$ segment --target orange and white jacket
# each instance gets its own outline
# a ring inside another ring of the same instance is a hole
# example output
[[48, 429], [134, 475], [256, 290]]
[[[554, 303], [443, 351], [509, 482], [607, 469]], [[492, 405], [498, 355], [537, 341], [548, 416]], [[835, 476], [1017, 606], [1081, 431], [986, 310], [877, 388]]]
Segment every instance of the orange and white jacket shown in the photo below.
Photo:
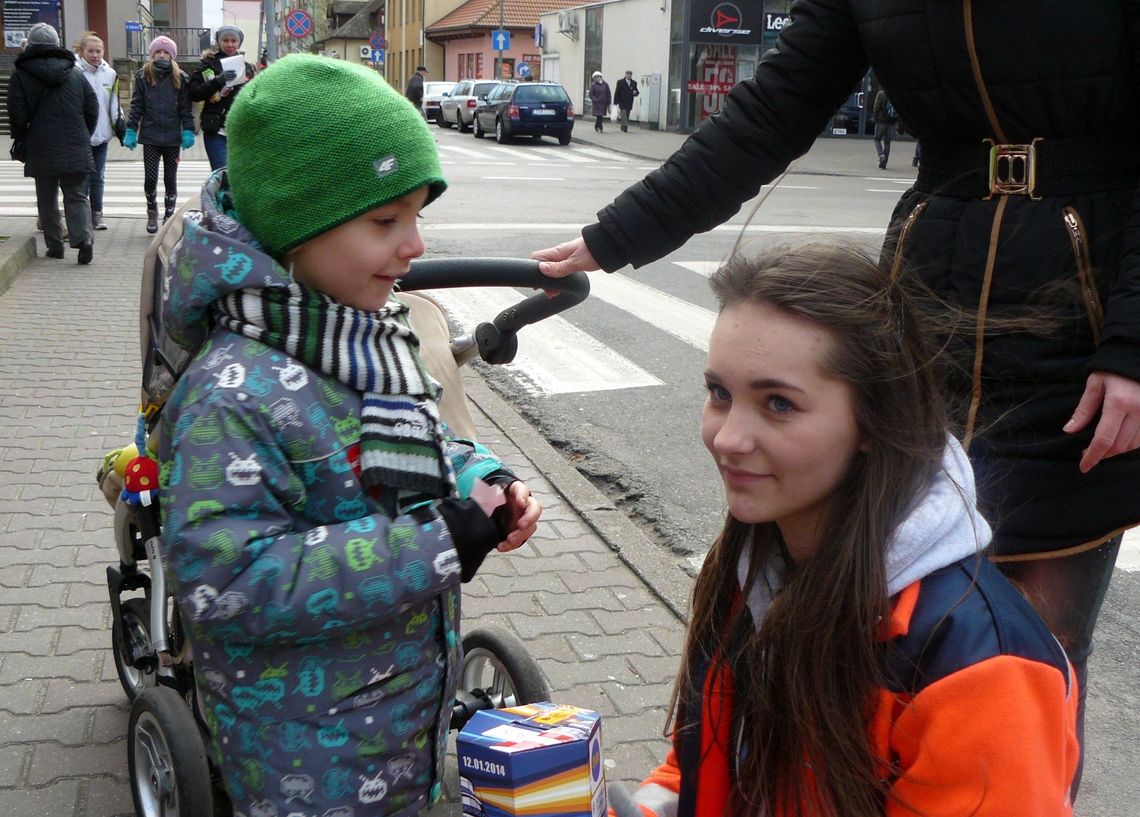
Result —
[[[1076, 735], [1077, 684], [1062, 648], [1020, 593], [977, 549], [988, 542], [989, 528], [975, 512], [973, 476], [958, 444], [950, 440], [940, 474], [889, 544], [887, 562], [892, 610], [883, 635], [883, 663], [886, 681], [866, 730], [874, 753], [899, 769], [884, 807], [885, 817], [1069, 817], [1072, 813], [1069, 791], [1080, 755]], [[696, 727], [677, 730], [668, 757], [642, 784], [633, 797], [645, 817], [724, 817], [733, 781], [738, 742], [730, 724], [734, 690], [731, 667], [720, 661], [696, 670], [702, 691], [698, 712], [680, 711], [681, 723]], [[762, 620], [768, 602], [752, 589], [741, 595], [755, 621]], [[739, 575], [748, 573], [744, 560]]]

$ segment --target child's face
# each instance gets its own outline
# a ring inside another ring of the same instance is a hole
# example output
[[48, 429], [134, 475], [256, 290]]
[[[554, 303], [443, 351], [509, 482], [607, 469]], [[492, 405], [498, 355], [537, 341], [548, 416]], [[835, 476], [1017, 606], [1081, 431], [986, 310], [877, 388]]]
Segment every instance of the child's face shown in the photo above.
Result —
[[425, 247], [419, 232], [418, 214], [427, 201], [428, 189], [423, 187], [401, 198], [374, 209], [321, 234], [287, 253], [283, 261], [292, 265], [294, 279], [321, 291], [341, 304], [364, 311], [376, 311], [384, 306], [397, 280], [407, 274], [411, 260], [423, 254]]
[[152, 60], [158, 61], [162, 60], [171, 61], [173, 59], [170, 53], [164, 49], [159, 48], [152, 55]]
[[798, 560], [816, 551], [818, 525], [831, 497], [848, 472], [857, 453], [869, 450], [857, 426], [850, 384], [827, 373], [823, 366], [837, 339], [830, 330], [767, 304], [741, 301], [722, 310], [710, 338], [707, 374], [708, 396], [702, 415], [702, 438], [720, 470], [731, 515], [743, 523], [777, 522], [792, 556]]
[[225, 56], [232, 56], [236, 54], [240, 45], [238, 38], [233, 36], [225, 36], [219, 39], [219, 43], [221, 50]]
[[103, 58], [103, 43], [99, 40], [92, 38], [86, 41], [83, 51], [83, 58], [90, 64], [94, 66], [99, 66]]

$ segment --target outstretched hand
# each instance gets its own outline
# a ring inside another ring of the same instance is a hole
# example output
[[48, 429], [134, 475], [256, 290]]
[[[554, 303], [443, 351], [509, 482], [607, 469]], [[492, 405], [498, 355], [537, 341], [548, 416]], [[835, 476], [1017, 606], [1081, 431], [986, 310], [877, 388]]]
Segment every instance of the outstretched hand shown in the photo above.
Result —
[[497, 549], [501, 552], [508, 552], [519, 547], [536, 532], [537, 524], [542, 512], [541, 503], [531, 495], [529, 488], [524, 482], [517, 480], [508, 486], [505, 492], [506, 507], [500, 510], [508, 515], [509, 522], [507, 538], [498, 544]]
[[1104, 459], [1140, 448], [1140, 383], [1125, 376], [1096, 370], [1088, 377], [1085, 390], [1071, 418], [1064, 426], [1065, 433], [1075, 433], [1086, 427], [1099, 413], [1100, 419], [1096, 426], [1091, 443], [1084, 451], [1079, 466], [1081, 473], [1087, 473]]
[[577, 271], [594, 271], [600, 268], [587, 247], [583, 238], [580, 237], [571, 241], [532, 253], [532, 258], [540, 261], [539, 268], [544, 275], [555, 278], [567, 276]]

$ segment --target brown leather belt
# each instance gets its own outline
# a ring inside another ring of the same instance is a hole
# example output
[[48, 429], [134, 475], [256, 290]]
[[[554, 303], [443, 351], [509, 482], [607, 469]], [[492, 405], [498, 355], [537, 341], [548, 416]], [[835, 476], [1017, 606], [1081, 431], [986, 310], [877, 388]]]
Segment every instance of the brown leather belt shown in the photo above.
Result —
[[1136, 187], [1140, 172], [1140, 133], [1115, 133], [1101, 136], [1087, 136], [1064, 138], [1038, 138], [1022, 144], [996, 144], [989, 139], [973, 144], [921, 141], [921, 163], [915, 187], [922, 192], [962, 198], [990, 198], [994, 196], [1023, 195], [1035, 199]]

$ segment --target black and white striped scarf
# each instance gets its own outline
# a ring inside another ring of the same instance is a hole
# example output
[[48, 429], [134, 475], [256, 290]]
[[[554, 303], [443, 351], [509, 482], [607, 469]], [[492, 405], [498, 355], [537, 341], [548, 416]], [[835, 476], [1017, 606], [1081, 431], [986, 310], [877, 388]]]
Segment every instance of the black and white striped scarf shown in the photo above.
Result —
[[407, 324], [407, 306], [392, 301], [376, 313], [361, 311], [339, 304], [316, 290], [297, 283], [288, 286], [238, 289], [212, 302], [218, 324], [233, 332], [255, 339], [292, 356], [311, 367], [363, 393], [360, 464], [363, 484], [368, 488], [391, 487], [435, 497], [450, 495], [454, 488], [453, 470], [443, 451], [442, 428], [438, 411], [438, 386], [427, 373], [418, 355], [419, 341]]

